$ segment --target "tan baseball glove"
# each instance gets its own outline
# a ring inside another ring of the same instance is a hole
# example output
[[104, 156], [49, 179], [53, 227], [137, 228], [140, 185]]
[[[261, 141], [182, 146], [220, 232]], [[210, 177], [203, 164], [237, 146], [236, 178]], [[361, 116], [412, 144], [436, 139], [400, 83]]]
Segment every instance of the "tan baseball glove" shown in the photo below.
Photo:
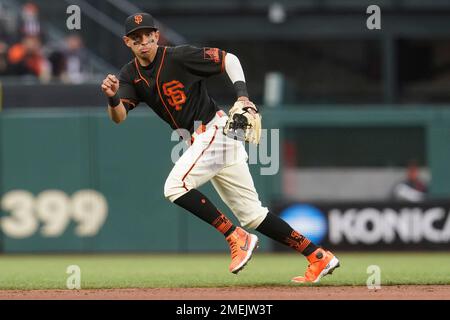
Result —
[[261, 132], [262, 128], [261, 123], [262, 118], [254, 104], [249, 101], [236, 101], [235, 103], [228, 113], [228, 119], [223, 131], [225, 135], [236, 140], [245, 141], [256, 144], [259, 144], [261, 136]]

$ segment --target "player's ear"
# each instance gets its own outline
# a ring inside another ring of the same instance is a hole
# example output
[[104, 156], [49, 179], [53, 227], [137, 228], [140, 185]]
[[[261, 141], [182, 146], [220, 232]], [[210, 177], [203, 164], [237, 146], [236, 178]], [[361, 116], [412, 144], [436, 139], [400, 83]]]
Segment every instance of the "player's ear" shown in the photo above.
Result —
[[158, 43], [160, 35], [160, 34], [159, 30], [156, 30], [155, 33], [155, 39], [156, 43]]
[[132, 41], [129, 37], [125, 36], [122, 37], [124, 38], [122, 38], [124, 42], [127, 47], [131, 48], [131, 41]]

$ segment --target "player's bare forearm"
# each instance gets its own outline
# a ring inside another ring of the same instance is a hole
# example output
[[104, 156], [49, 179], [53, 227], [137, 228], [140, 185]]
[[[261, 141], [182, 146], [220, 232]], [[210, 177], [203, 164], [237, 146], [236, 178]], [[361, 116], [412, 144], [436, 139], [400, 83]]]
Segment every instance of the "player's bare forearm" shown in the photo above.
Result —
[[114, 107], [112, 107], [108, 105], [108, 113], [111, 120], [118, 124], [122, 122], [126, 119], [127, 115], [126, 110], [122, 102], [120, 102], [120, 103], [118, 106]]
[[127, 113], [125, 107], [121, 101], [118, 95], [119, 85], [119, 81], [115, 75], [109, 74], [103, 81], [101, 87], [105, 95], [108, 99], [108, 113], [112, 121], [118, 124], [126, 119]]

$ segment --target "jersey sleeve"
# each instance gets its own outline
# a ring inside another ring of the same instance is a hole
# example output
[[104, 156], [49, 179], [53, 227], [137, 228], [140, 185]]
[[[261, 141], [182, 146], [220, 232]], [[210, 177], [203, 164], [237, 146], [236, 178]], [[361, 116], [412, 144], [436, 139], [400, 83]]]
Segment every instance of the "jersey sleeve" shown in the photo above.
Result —
[[125, 107], [127, 111], [127, 113], [135, 108], [139, 104], [140, 100], [138, 97], [129, 72], [126, 68], [122, 68], [119, 75], [119, 96], [121, 101]]
[[182, 46], [176, 51], [179, 51], [176, 56], [178, 60], [186, 69], [189, 73], [193, 75], [201, 78], [205, 78], [222, 73], [224, 70], [225, 58], [226, 52], [217, 48], [213, 48], [207, 47], [200, 48], [192, 46]]

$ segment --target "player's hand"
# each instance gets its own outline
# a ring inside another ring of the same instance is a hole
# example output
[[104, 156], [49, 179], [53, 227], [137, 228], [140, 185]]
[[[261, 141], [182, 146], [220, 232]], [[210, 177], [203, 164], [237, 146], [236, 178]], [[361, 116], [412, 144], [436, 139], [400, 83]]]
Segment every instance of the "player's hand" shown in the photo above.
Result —
[[117, 92], [119, 88], [119, 81], [115, 75], [113, 75], [109, 74], [103, 81], [101, 87], [103, 91], [107, 97], [113, 97]]
[[243, 96], [240, 97], [236, 100], [239, 101], [243, 102], [244, 106], [244, 107], [248, 107], [249, 113], [251, 113], [255, 118], [258, 111], [258, 110], [255, 104], [248, 99], [250, 98]]
[[262, 131], [262, 126], [261, 122], [262, 118], [256, 107], [248, 98], [242, 99], [239, 98], [228, 112], [228, 118], [225, 126], [223, 129], [223, 133], [229, 137], [236, 140], [245, 141], [257, 144], [259, 144]]

